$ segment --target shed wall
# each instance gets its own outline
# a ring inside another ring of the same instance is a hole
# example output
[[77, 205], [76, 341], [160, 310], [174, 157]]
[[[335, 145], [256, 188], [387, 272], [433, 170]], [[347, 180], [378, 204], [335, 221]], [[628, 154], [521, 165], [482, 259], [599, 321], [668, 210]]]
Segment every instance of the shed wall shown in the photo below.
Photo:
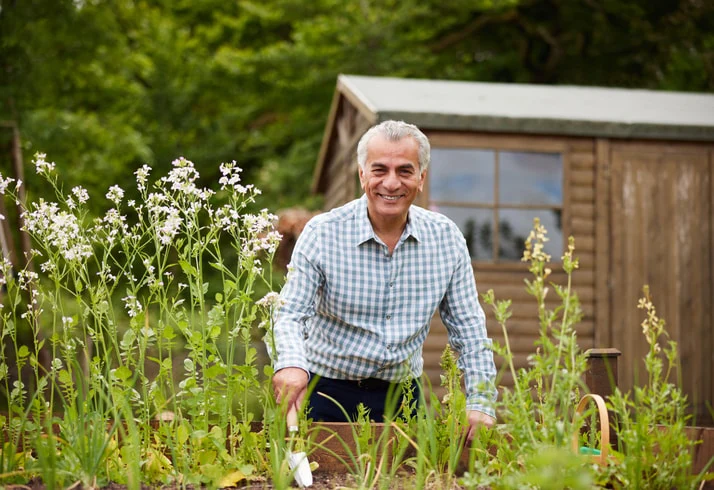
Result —
[[[431, 132], [427, 133], [433, 146], [446, 147], [469, 147], [558, 152], [562, 154], [564, 171], [563, 237], [571, 235], [575, 238], [575, 254], [580, 262], [580, 268], [572, 275], [572, 286], [580, 298], [583, 317], [576, 327], [581, 347], [587, 349], [595, 345], [596, 320], [595, 313], [595, 186], [596, 176], [595, 140], [586, 138], [535, 137], [523, 135], [509, 135], [457, 132]], [[512, 314], [506, 326], [509, 342], [514, 353], [516, 369], [527, 366], [527, 357], [535, 351], [534, 343], [540, 332], [536, 300], [526, 292], [524, 279], [531, 278], [526, 265], [511, 262], [498, 264], [476, 262], [473, 267], [480, 295], [492, 288], [497, 299], [512, 299]], [[431, 330], [424, 347], [425, 370], [434, 386], [438, 386], [440, 373], [439, 359], [448, 339], [445, 327], [436, 314], [431, 324]], [[484, 307], [487, 317], [487, 328], [490, 337], [503, 345], [504, 339], [503, 330], [487, 307]], [[550, 278], [552, 282], [566, 286], [568, 276], [555, 263]], [[512, 386], [512, 376], [505, 371], [502, 359], [496, 358], [497, 368], [503, 373], [499, 383], [505, 386]], [[554, 308], [561, 303], [551, 287], [546, 306]]]
[[611, 175], [610, 186], [610, 296], [611, 312], [609, 336], [613, 345], [623, 351], [622, 362], [626, 368], [619, 384], [625, 389], [646, 383], [643, 359], [649, 349], [639, 327], [646, 314], [635, 307], [645, 285], [649, 285], [653, 303], [660, 318], [664, 319], [669, 338], [659, 340], [663, 346], [669, 340], [677, 341], [681, 371], [673, 373], [671, 381], [679, 381], [687, 394], [700, 423], [711, 423], [711, 415], [707, 407], [714, 399], [714, 341], [712, 336], [714, 299], [714, 262], [712, 242], [714, 223], [712, 183], [712, 146], [675, 143], [613, 142], [610, 148]]
[[[580, 267], [573, 275], [572, 284], [580, 299], [583, 317], [576, 327], [581, 348], [614, 347], [623, 351], [619, 372], [619, 384], [626, 388], [638, 382], [639, 359], [644, 355], [640, 323], [644, 317], [636, 305], [644, 284], [654, 284], [655, 299], [673, 337], [681, 344], [683, 385], [702, 422], [706, 424], [706, 404], [714, 400], [714, 188], [714, 145], [705, 143], [679, 144], [654, 141], [631, 141], [602, 138], [539, 136], [469, 132], [426, 131], [434, 147], [472, 147], [561, 152], [564, 166], [563, 237], [573, 236]], [[497, 298], [513, 300], [513, 314], [506, 326], [517, 368], [525, 366], [539, 332], [535, 300], [526, 293], [523, 281], [530, 276], [524, 264], [475, 262], [473, 268], [480, 293], [493, 289]], [[359, 137], [370, 125], [370, 118], [350, 109], [340, 109], [336, 120], [342, 119], [343, 137], [333, 139], [331, 154], [325, 161], [323, 188], [326, 210], [353, 199], [357, 190], [354, 155]], [[425, 370], [437, 392], [441, 372], [439, 361], [447, 340], [446, 330], [437, 315], [432, 320], [430, 333], [424, 348]], [[503, 342], [504, 337], [491, 312], [487, 310], [488, 333], [495, 341]], [[564, 286], [567, 278], [555, 265], [551, 279]], [[504, 386], [512, 385], [511, 374], [503, 372], [499, 382]], [[560, 303], [552, 290], [547, 304], [551, 309]], [[650, 244], [643, 252], [638, 246], [642, 243]], [[356, 124], [347, 121], [356, 117]]]

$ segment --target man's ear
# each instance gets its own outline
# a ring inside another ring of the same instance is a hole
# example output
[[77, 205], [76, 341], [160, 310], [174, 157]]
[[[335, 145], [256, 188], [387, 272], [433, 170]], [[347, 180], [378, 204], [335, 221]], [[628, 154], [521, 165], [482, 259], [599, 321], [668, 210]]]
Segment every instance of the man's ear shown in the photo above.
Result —
[[426, 179], [427, 171], [428, 170], [425, 170], [421, 172], [420, 177], [420, 181], [418, 187], [418, 191], [421, 192], [423, 191], [424, 184]]
[[358, 176], [360, 181], [360, 185], [363, 190], [364, 190], [365, 184], [365, 180], [364, 171], [362, 167], [358, 165]]

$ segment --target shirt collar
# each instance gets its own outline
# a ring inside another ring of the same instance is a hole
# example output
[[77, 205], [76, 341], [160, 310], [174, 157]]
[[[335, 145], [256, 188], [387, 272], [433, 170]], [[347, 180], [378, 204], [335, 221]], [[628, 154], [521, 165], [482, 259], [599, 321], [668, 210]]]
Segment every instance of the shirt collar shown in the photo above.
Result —
[[[372, 239], [376, 239], [376, 235], [368, 218], [366, 193], [359, 198], [355, 214], [357, 227], [356, 242], [356, 247]], [[419, 230], [421, 229], [417, 213], [413, 212], [413, 204], [408, 214], [406, 227], [401, 239], [405, 240], [411, 236], [418, 242], [421, 242]]]

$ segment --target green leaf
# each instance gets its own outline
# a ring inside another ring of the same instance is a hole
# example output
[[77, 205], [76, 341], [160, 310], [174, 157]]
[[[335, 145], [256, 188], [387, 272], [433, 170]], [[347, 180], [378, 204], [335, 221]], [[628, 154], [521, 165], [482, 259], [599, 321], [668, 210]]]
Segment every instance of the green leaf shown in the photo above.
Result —
[[177, 337], [176, 336], [174, 329], [171, 325], [166, 325], [163, 330], [162, 334], [162, 338], [166, 339], [167, 340], [172, 340]]
[[117, 379], [123, 382], [130, 378], [132, 376], [132, 372], [128, 367], [124, 366], [119, 366], [121, 367], [116, 368], [113, 373], [116, 378]]
[[206, 379], [213, 379], [220, 375], [223, 371], [223, 369], [220, 365], [214, 364], [205, 370], [204, 373]]
[[195, 371], [195, 367], [194, 362], [190, 358], [186, 358], [184, 361], [184, 368], [188, 373], [192, 373]]
[[193, 265], [192, 265], [188, 262], [184, 260], [179, 260], [179, 264], [181, 268], [185, 274], [191, 277], [193, 277], [197, 276], [197, 271]]
[[216, 325], [216, 326], [211, 327], [208, 333], [209, 338], [214, 341], [220, 336], [222, 329], [220, 325]]
[[66, 369], [63, 369], [59, 371], [58, 375], [58, 379], [61, 384], [71, 385], [74, 383], [70, 374]]
[[26, 345], [22, 345], [18, 350], [18, 356], [19, 360], [24, 360], [28, 357], [30, 353], [29, 349]]
[[208, 264], [213, 268], [221, 272], [225, 270], [225, 266], [223, 264], [214, 262], [212, 262]]
[[214, 462], [216, 458], [217, 452], [214, 450], [204, 450], [199, 452], [198, 457], [198, 461], [200, 465], [208, 465]]
[[216, 304], [209, 311], [207, 315], [207, 326], [223, 326], [225, 319], [225, 314], [224, 309], [222, 304]]
[[247, 478], [246, 474], [239, 470], [235, 470], [225, 475], [218, 480], [217, 486], [220, 488], [233, 487], [237, 487], [239, 483], [243, 481]]
[[189, 437], [189, 429], [187, 423], [183, 423], [178, 426], [176, 434], [177, 444], [181, 445], [185, 444]]

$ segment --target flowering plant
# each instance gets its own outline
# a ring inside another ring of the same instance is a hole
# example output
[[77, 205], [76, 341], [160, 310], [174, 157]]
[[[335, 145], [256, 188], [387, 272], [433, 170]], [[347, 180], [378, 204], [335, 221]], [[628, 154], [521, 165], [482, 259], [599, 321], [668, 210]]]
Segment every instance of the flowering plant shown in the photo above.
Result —
[[[39, 152], [33, 160], [37, 173], [47, 178], [56, 199], [42, 198], [22, 208], [23, 227], [33, 240], [32, 261], [39, 264], [39, 272], [16, 270], [6, 258], [0, 266], [0, 285], [6, 288], [0, 336], [12, 349], [0, 353], [0, 383], [7, 395], [8, 415], [0, 418], [4, 435], [0, 473], [19, 472], [25, 476], [41, 466], [61, 485], [65, 474], [81, 475], [83, 483], [95, 485], [97, 479], [121, 481], [147, 475], [157, 481], [215, 482], [239, 470], [245, 476], [261, 456], [251, 444], [226, 449], [226, 440], [245, 438], [262, 394], [253, 339], [255, 326], [266, 327], [273, 299], [270, 264], [281, 236], [273, 228], [275, 217], [266, 210], [248, 213], [260, 191], [251, 185], [242, 185], [237, 162], [223, 163], [217, 192], [198, 185], [200, 175], [192, 162], [182, 157], [174, 161], [168, 174], [150, 183], [151, 168], [145, 165], [135, 172], [139, 200], [125, 200], [125, 190], [113, 184], [105, 194], [110, 206], [103, 216], [92, 219], [88, 210], [89, 192], [77, 185], [65, 196], [52, 162]], [[16, 200], [21, 183], [0, 175], [0, 193]], [[91, 424], [122, 421], [100, 437]], [[59, 424], [62, 434], [56, 439], [44, 437], [49, 427]], [[37, 341], [25, 346], [20, 333], [29, 331]], [[158, 419], [171, 423], [159, 431], [149, 431]], [[20, 451], [27, 443], [44, 449], [31, 454]], [[12, 360], [21, 374], [29, 367], [30, 375], [13, 376]], [[117, 445], [116, 436], [122, 436], [124, 450]]]

